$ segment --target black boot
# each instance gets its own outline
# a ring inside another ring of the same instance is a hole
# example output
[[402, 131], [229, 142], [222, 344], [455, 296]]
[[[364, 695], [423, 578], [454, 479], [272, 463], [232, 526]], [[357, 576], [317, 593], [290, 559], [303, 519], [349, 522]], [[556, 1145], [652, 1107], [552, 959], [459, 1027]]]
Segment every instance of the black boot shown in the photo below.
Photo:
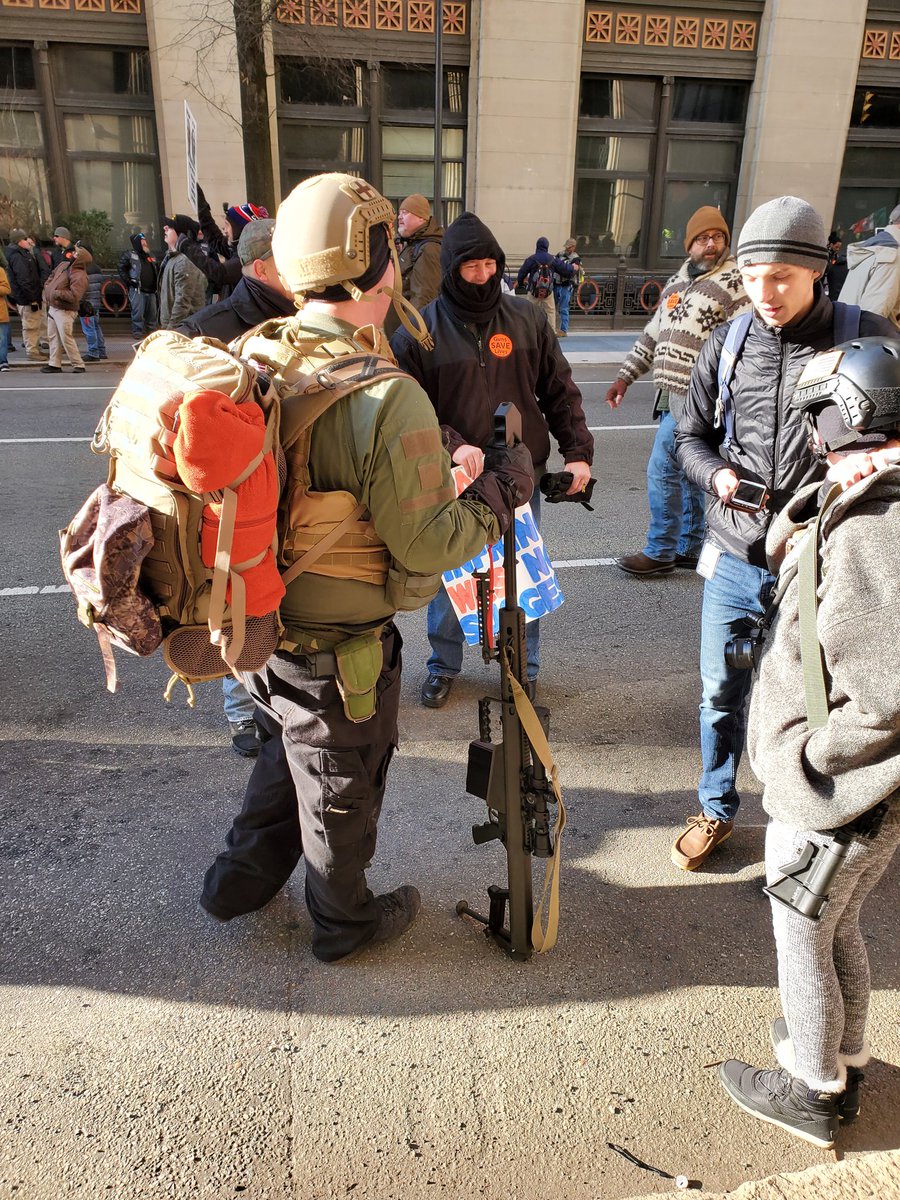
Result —
[[[866, 1076], [859, 1067], [847, 1066], [846, 1091], [838, 1097], [838, 1111], [841, 1122], [850, 1123], [858, 1117], [860, 1109], [860, 1086]], [[770, 1028], [770, 1039], [780, 1065], [790, 1070], [794, 1060], [794, 1052], [786, 1021], [783, 1017], [775, 1020]]]
[[729, 1096], [748, 1114], [773, 1124], [819, 1147], [830, 1148], [834, 1145], [834, 1135], [839, 1123], [838, 1108], [839, 1094], [825, 1093], [812, 1089], [783, 1069], [759, 1070], [743, 1062], [729, 1060], [720, 1064], [718, 1070], [719, 1079]]
[[424, 706], [435, 709], [443, 707], [447, 703], [453, 684], [453, 677], [430, 674], [421, 689], [421, 701]]

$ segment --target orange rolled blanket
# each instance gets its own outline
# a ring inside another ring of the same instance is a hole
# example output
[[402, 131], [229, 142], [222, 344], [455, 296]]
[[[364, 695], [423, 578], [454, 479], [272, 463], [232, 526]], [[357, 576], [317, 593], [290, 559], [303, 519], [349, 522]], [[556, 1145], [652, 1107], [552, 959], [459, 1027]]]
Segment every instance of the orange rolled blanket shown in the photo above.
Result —
[[[219, 491], [233, 484], [262, 450], [265, 436], [265, 417], [260, 407], [252, 401], [236, 405], [226, 393], [209, 389], [186, 396], [179, 409], [179, 419], [173, 450], [181, 479], [193, 492], [204, 493]], [[279, 491], [278, 473], [273, 453], [270, 449], [253, 472], [233, 489], [237, 498], [237, 511], [231, 555], [231, 569], [242, 576], [246, 589], [246, 611], [249, 616], [262, 616], [277, 609], [285, 592], [272, 547], [276, 532]], [[222, 504], [211, 503], [205, 506], [201, 539], [201, 558], [206, 566], [214, 567]], [[226, 597], [230, 600], [230, 585]]]

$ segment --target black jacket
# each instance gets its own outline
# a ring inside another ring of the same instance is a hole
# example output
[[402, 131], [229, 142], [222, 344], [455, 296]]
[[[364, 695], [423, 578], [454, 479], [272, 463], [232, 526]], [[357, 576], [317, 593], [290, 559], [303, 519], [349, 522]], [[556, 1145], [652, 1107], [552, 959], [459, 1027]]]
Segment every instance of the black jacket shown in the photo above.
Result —
[[429, 353], [402, 327], [395, 334], [390, 343], [400, 365], [420, 383], [433, 403], [450, 453], [464, 443], [485, 448], [493, 438], [493, 413], [500, 402], [513, 402], [522, 414], [523, 438], [538, 469], [545, 464], [551, 448], [549, 432], [554, 436], [566, 461], [593, 461], [593, 440], [585, 421], [580, 392], [544, 313], [524, 299], [503, 295], [497, 315], [484, 325], [467, 325], [456, 319], [440, 295], [422, 314], [436, 345]]
[[[732, 387], [734, 402], [734, 442], [727, 456], [721, 448], [725, 428], [715, 428], [715, 413], [718, 391], [717, 368], [728, 325], [721, 325], [709, 336], [701, 351], [691, 377], [690, 387], [676, 435], [677, 459], [688, 477], [708, 494], [706, 517], [711, 540], [737, 558], [765, 568], [765, 535], [771, 519], [801, 487], [822, 477], [824, 470], [812, 454], [806, 425], [790, 400], [803, 367], [814, 354], [834, 346], [832, 302], [817, 284], [813, 309], [796, 324], [779, 329], [770, 328], [754, 313], [744, 346], [736, 364]], [[727, 463], [739, 477], [764, 483], [770, 492], [767, 510], [752, 514], [726, 507], [715, 494], [713, 478]], [[889, 320], [865, 311], [860, 322], [860, 336], [890, 335], [897, 332]]]
[[159, 268], [155, 259], [144, 251], [141, 244], [142, 238], [139, 233], [130, 237], [132, 248], [121, 256], [118, 266], [118, 273], [126, 288], [135, 288], [146, 294], [154, 293], [158, 290], [159, 278]]
[[242, 276], [240, 281], [228, 298], [206, 307], [191, 315], [176, 331], [190, 337], [204, 336], [216, 338], [227, 343], [263, 322], [276, 317], [292, 315], [296, 310], [293, 300], [258, 280]]
[[15, 243], [6, 248], [6, 254], [9, 266], [9, 277], [11, 289], [10, 298], [13, 304], [20, 306], [28, 306], [33, 303], [41, 304], [43, 281], [37, 260], [30, 250], [24, 250]]
[[210, 245], [208, 249], [195, 239], [182, 235], [177, 242], [178, 249], [210, 280], [214, 290], [220, 293], [220, 301], [224, 300], [232, 289], [236, 287], [242, 276], [242, 264], [235, 255], [222, 262]]

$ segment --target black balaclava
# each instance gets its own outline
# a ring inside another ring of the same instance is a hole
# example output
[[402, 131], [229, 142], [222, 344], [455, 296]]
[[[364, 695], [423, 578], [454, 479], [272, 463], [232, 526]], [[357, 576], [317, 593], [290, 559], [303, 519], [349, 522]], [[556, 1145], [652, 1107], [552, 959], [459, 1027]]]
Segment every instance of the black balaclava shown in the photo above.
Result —
[[[505, 254], [491, 231], [474, 213], [465, 212], [448, 226], [443, 237], [440, 259], [442, 269], [441, 294], [442, 300], [459, 320], [469, 324], [484, 324], [491, 320], [499, 309], [502, 296], [501, 279], [506, 263]], [[498, 266], [494, 276], [484, 284], [470, 284], [460, 277], [459, 268], [462, 263], [475, 259], [494, 259]]]
[[[369, 227], [369, 266], [363, 275], [352, 281], [364, 294], [382, 279], [391, 257], [387, 227], [383, 224], [376, 224]], [[340, 284], [334, 284], [320, 291], [306, 293], [308, 298], [333, 303], [340, 303], [350, 299], [350, 293]], [[398, 279], [396, 286], [401, 286]]]

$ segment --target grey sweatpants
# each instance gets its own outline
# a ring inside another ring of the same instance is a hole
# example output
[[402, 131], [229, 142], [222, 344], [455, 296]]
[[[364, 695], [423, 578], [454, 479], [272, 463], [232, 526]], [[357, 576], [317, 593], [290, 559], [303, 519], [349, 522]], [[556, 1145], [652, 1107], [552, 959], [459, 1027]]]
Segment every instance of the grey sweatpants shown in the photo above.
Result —
[[[813, 921], [772, 900], [773, 923], [778, 959], [778, 977], [782, 1008], [794, 1048], [795, 1075], [812, 1086], [830, 1084], [840, 1078], [842, 1060], [859, 1057], [864, 1049], [870, 987], [868, 956], [858, 920], [862, 903], [885, 872], [900, 841], [900, 802], [894, 800], [876, 838], [853, 841], [832, 885], [829, 902], [819, 921]], [[827, 833], [797, 831], [773, 819], [767, 829], [765, 863], [768, 884], [782, 877], [781, 867], [795, 860], [808, 840], [820, 845], [830, 840]]]

